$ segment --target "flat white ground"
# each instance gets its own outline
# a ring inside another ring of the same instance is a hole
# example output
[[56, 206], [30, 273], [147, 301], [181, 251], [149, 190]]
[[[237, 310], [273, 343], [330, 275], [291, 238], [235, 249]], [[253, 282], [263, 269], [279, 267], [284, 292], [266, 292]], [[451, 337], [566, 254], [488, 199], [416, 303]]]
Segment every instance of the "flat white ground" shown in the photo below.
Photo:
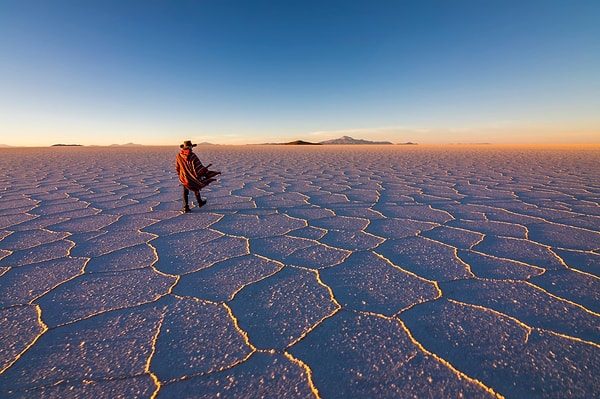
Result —
[[329, 146], [311, 147], [263, 146], [197, 147], [199, 158], [224, 174], [202, 193], [209, 204], [182, 216], [181, 189], [173, 168], [178, 147], [0, 149], [0, 397], [161, 397], [307, 397], [340, 398], [427, 397], [592, 398], [600, 393], [600, 147], [394, 146]]

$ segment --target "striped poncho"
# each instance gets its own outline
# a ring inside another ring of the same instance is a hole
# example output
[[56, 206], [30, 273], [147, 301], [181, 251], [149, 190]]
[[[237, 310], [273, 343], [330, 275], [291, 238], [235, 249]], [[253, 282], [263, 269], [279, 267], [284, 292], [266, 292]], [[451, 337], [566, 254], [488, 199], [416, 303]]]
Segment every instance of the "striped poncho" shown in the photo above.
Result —
[[196, 193], [198, 193], [203, 187], [216, 180], [212, 178], [220, 172], [211, 172], [203, 165], [195, 153], [189, 148], [183, 148], [176, 158], [175, 168], [179, 176], [179, 179], [185, 188]]

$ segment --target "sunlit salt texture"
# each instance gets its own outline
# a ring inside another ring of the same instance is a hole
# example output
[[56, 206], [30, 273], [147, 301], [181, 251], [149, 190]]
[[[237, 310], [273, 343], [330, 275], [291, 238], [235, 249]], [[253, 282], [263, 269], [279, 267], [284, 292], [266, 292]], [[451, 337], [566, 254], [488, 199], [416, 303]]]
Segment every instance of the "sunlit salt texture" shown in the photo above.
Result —
[[287, 397], [356, 398], [423, 397], [592, 398], [600, 394], [600, 147], [394, 146], [205, 146], [195, 150], [206, 164], [211, 162], [224, 174], [203, 192], [209, 204], [182, 216], [181, 189], [174, 171], [175, 147], [0, 149], [0, 397], [182, 398], [187, 397]]

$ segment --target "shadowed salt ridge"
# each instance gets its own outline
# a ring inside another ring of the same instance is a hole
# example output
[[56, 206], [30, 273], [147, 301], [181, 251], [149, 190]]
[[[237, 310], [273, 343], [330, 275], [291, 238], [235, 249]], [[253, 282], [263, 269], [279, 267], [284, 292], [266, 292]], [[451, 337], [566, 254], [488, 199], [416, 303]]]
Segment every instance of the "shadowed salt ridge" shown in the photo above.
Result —
[[214, 397], [430, 397], [589, 398], [600, 392], [600, 185], [598, 148], [406, 147], [210, 147], [198, 147], [199, 158], [219, 166], [224, 176], [204, 191], [208, 205], [181, 216], [180, 186], [173, 170], [177, 148], [88, 148], [0, 149], [0, 397]]

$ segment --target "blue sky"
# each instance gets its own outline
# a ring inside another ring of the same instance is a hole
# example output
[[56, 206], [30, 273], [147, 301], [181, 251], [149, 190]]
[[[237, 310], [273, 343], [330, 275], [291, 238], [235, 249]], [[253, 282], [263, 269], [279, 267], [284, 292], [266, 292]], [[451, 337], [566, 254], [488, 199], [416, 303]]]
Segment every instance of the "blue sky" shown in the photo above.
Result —
[[0, 144], [29, 146], [68, 143], [107, 145], [132, 142], [147, 145], [178, 144], [184, 139], [223, 144], [241, 144], [296, 140], [322, 141], [344, 135], [373, 140], [428, 143], [482, 142], [503, 143], [600, 143], [600, 0], [356, 1], [130, 1], [0, 0]]

